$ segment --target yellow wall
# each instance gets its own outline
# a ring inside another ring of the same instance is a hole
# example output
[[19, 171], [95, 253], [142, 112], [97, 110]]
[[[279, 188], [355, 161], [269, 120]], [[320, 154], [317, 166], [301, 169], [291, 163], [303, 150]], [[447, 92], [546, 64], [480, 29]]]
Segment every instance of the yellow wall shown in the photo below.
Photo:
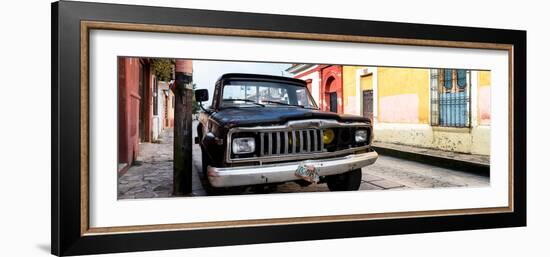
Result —
[[478, 86], [481, 87], [486, 86], [490, 86], [491, 84], [491, 72], [489, 71], [479, 71], [478, 74]]
[[349, 101], [349, 97], [356, 97], [356, 80], [355, 82], [356, 74], [356, 70], [357, 70], [363, 67], [355, 66], [343, 66], [343, 72], [342, 70], [343, 80], [343, 99], [344, 113], [346, 113], [346, 107], [350, 104], [354, 104], [347, 101]]
[[419, 98], [418, 101], [419, 105], [418, 116], [419, 123], [427, 124], [429, 120], [430, 86], [430, 73], [429, 69], [407, 68], [378, 68], [378, 83], [377, 87], [378, 93], [378, 110], [380, 107], [380, 99], [386, 96], [392, 96], [404, 94], [417, 94]]
[[360, 80], [361, 91], [367, 90], [371, 90], [373, 89], [372, 80], [372, 74], [367, 76], [362, 76]]
[[[375, 141], [379, 142], [396, 143], [414, 146], [447, 150], [451, 151], [486, 155], [490, 154], [490, 126], [475, 127], [470, 129], [459, 129], [439, 127], [432, 127], [429, 123], [430, 111], [430, 69], [404, 68], [389, 68], [377, 67], [377, 79], [378, 115], [380, 115], [380, 108], [381, 98], [403, 95], [418, 96], [418, 122], [390, 122], [380, 121], [375, 124]], [[357, 97], [362, 97], [362, 95], [357, 96], [356, 81], [357, 70], [367, 68], [359, 66], [343, 66], [343, 87], [344, 113], [354, 111], [361, 115], [361, 106], [355, 107]], [[490, 71], [480, 71], [477, 80], [479, 93], [491, 86], [491, 76]], [[360, 83], [361, 88], [360, 92], [373, 88], [373, 76], [362, 76]], [[489, 101], [483, 99], [484, 103]]]

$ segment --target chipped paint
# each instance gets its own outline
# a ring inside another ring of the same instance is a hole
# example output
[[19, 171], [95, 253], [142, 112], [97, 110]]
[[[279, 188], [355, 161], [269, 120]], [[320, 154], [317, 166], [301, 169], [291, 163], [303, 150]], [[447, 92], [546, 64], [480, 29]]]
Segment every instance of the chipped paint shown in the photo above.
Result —
[[490, 127], [486, 126], [479, 126], [471, 129], [467, 128], [462, 129], [433, 127], [426, 124], [409, 124], [375, 123], [374, 128], [375, 142], [392, 143], [429, 148], [466, 153], [490, 155]]

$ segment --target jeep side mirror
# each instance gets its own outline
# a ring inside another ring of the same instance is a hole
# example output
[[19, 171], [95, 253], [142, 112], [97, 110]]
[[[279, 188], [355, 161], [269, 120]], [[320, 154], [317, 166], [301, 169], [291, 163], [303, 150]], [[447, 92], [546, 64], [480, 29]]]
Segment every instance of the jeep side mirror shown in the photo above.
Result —
[[208, 89], [199, 89], [195, 90], [195, 99], [197, 102], [201, 102], [208, 101], [209, 99]]

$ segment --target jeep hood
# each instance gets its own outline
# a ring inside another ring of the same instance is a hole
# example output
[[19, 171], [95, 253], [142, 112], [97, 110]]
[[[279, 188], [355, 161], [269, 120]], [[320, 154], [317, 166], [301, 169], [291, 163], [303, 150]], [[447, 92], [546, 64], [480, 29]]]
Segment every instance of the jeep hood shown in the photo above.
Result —
[[284, 124], [288, 121], [294, 120], [313, 119], [327, 119], [336, 120], [342, 122], [365, 122], [370, 123], [370, 119], [360, 116], [346, 114], [342, 115], [335, 113], [316, 110], [297, 107], [243, 107], [241, 108], [230, 108], [222, 109], [216, 112], [212, 113], [212, 118], [222, 126], [229, 128], [240, 126], [247, 126], [270, 125]]

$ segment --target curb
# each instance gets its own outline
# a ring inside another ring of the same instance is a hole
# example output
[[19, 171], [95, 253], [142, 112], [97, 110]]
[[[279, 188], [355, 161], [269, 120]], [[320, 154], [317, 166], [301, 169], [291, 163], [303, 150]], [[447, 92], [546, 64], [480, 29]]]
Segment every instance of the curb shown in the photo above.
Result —
[[470, 173], [486, 176], [490, 176], [490, 165], [479, 163], [453, 159], [445, 157], [438, 156], [407, 151], [392, 149], [394, 148], [388, 148], [376, 146], [372, 146], [378, 154], [383, 155], [404, 159], [417, 162], [431, 165], [449, 169], [458, 170]]

